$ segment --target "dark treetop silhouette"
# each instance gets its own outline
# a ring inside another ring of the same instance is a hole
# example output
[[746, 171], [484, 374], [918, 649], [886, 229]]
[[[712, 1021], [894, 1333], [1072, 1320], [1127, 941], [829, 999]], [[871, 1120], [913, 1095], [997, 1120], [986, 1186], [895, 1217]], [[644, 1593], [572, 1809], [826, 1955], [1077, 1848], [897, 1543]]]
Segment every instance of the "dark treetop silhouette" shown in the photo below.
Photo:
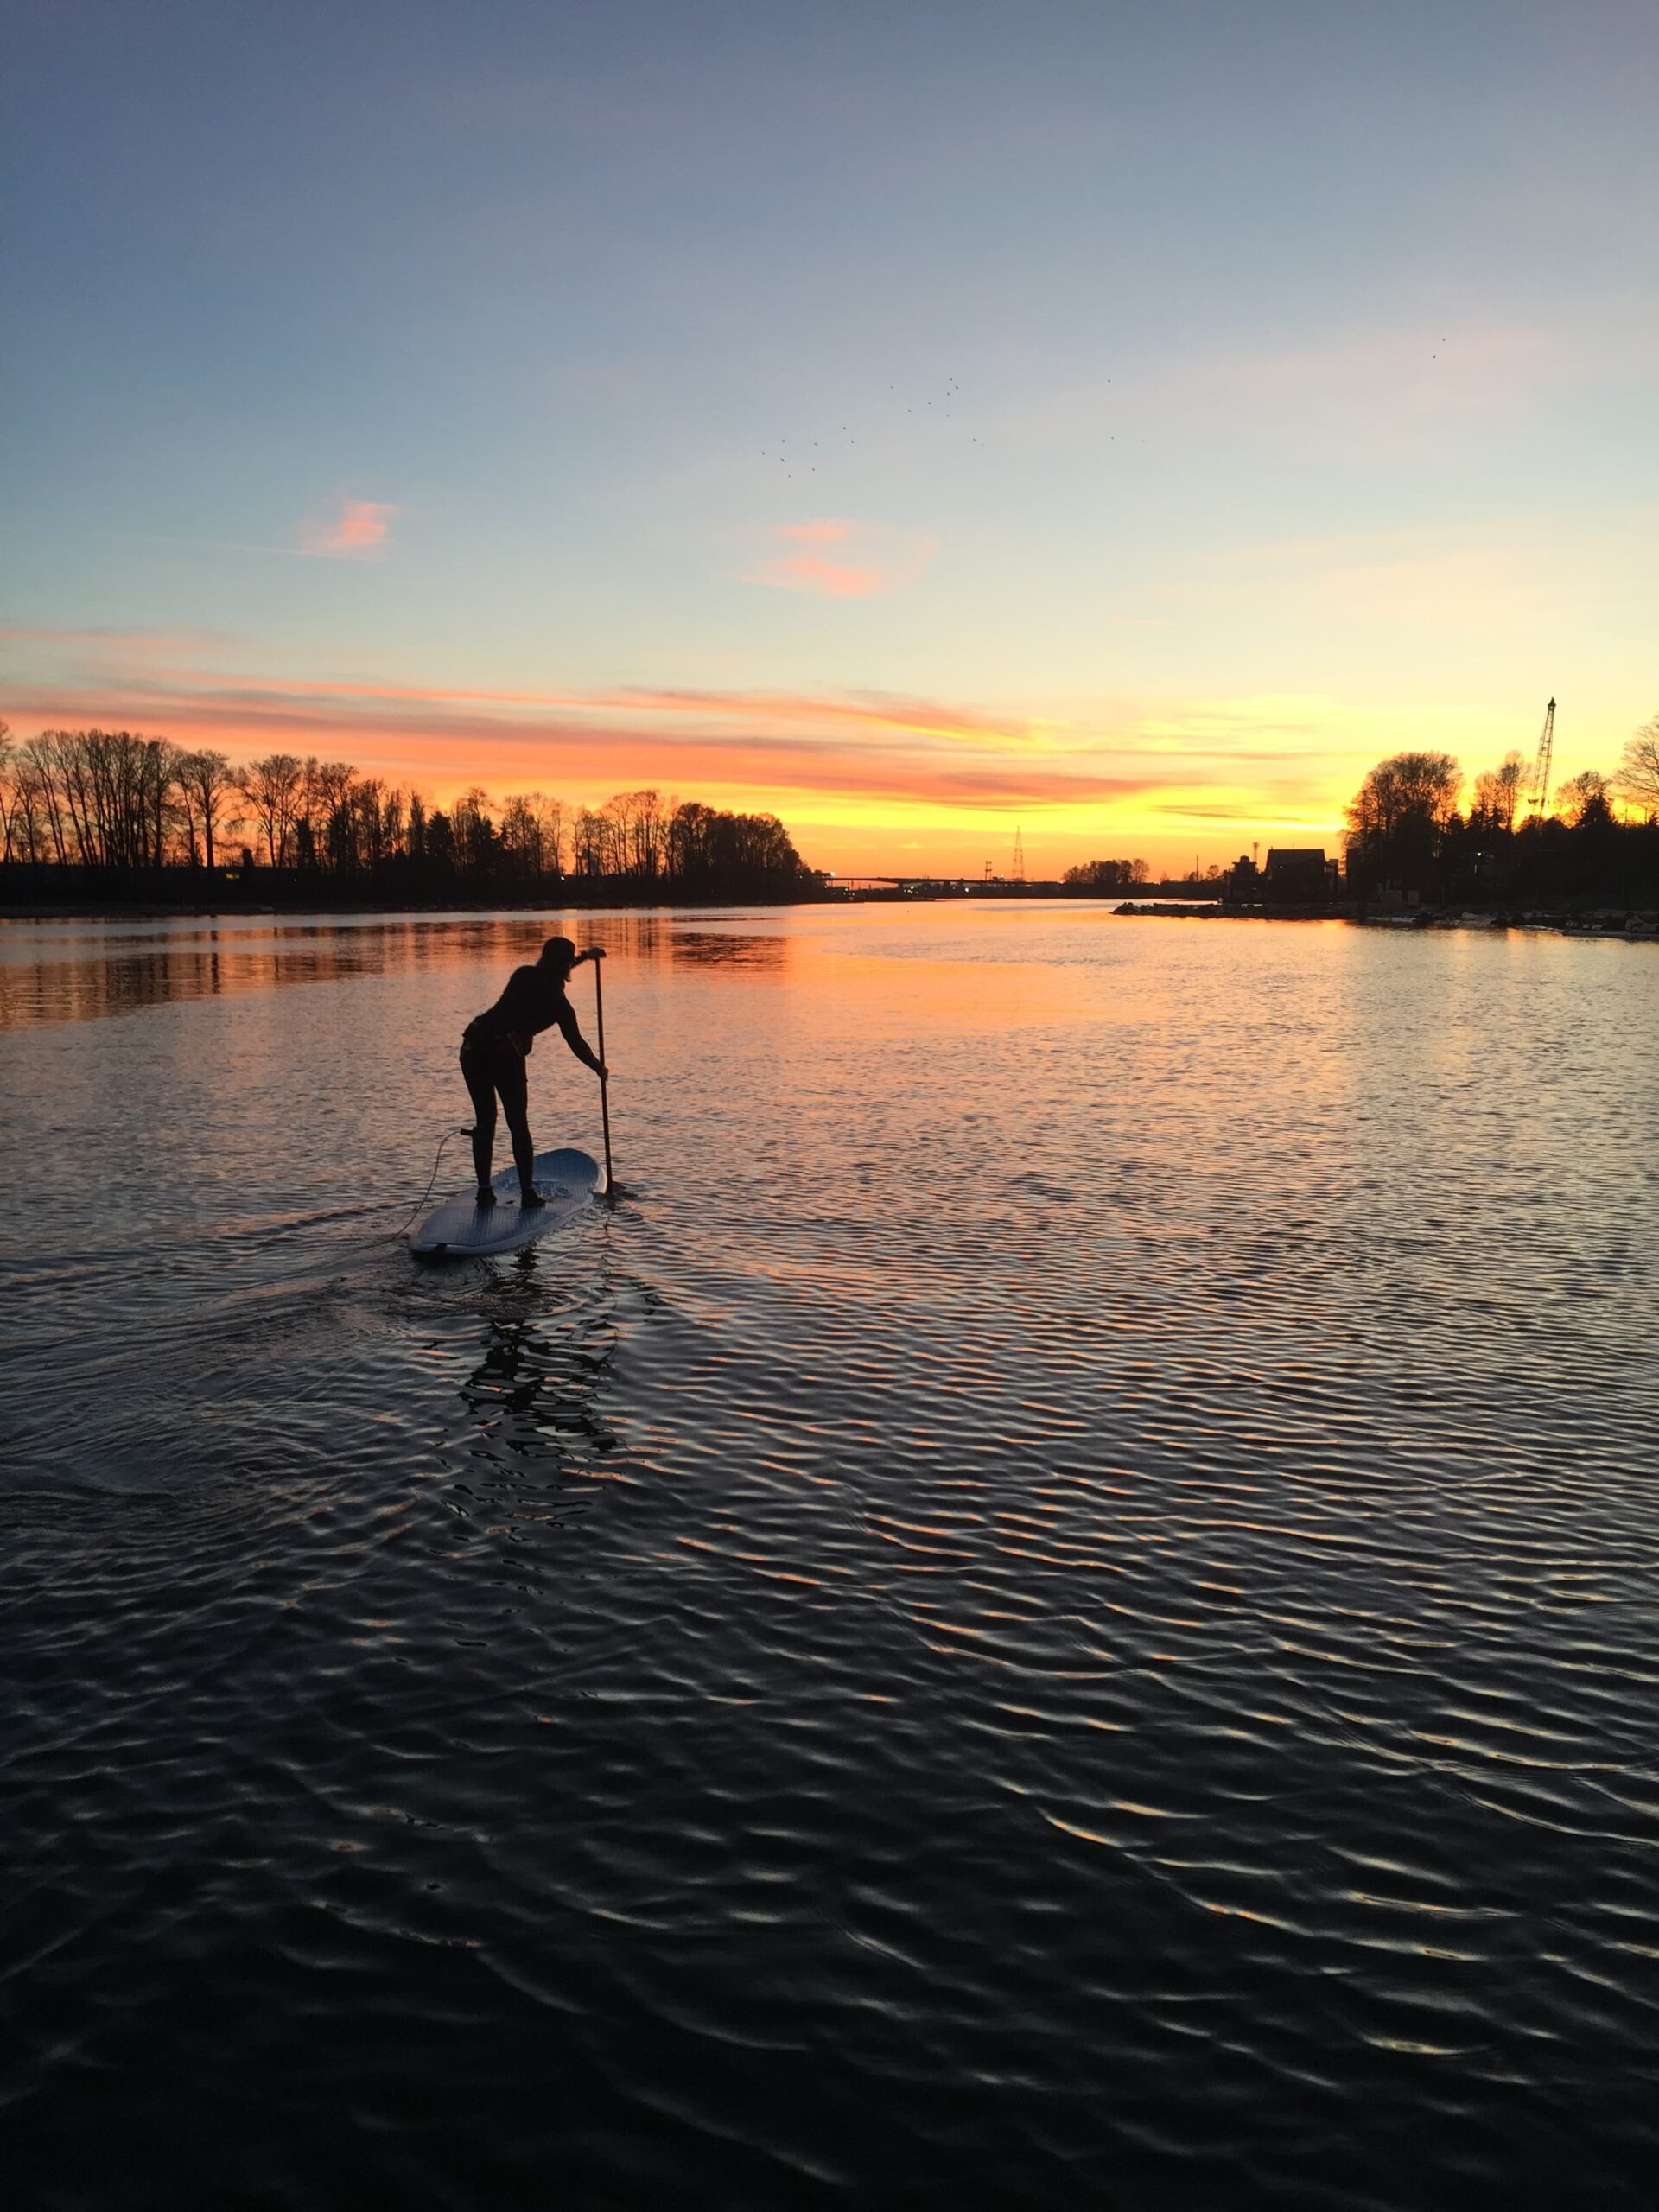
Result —
[[[1402, 898], [1480, 907], [1619, 906], [1647, 907], [1659, 902], [1659, 786], [1646, 788], [1641, 776], [1647, 732], [1629, 742], [1621, 768], [1611, 779], [1587, 770], [1561, 784], [1547, 814], [1527, 791], [1528, 764], [1518, 753], [1475, 778], [1467, 811], [1459, 809], [1465, 779], [1455, 758], [1435, 752], [1399, 753], [1373, 767], [1349, 807], [1346, 870], [1350, 892], [1364, 900]], [[1618, 821], [1612, 803], [1647, 814], [1647, 821]]]
[[513, 794], [499, 804], [475, 787], [445, 809], [346, 764], [276, 753], [240, 766], [211, 749], [188, 753], [163, 738], [99, 730], [48, 730], [17, 747], [0, 723], [0, 896], [22, 905], [78, 895], [111, 899], [207, 895], [384, 905], [415, 902], [544, 903], [550, 899], [806, 896], [817, 886], [775, 815], [733, 813], [645, 789], [616, 794], [598, 809], [574, 808], [539, 792]]

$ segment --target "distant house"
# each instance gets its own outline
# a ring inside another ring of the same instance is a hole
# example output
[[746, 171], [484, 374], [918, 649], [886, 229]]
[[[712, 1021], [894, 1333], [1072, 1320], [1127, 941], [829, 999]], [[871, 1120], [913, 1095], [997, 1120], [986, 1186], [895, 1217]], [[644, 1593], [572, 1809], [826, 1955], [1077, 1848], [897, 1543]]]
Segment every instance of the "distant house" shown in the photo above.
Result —
[[1323, 849], [1269, 849], [1262, 874], [1261, 896], [1268, 904], [1325, 904], [1335, 900], [1339, 896], [1339, 868], [1336, 860], [1327, 860]]

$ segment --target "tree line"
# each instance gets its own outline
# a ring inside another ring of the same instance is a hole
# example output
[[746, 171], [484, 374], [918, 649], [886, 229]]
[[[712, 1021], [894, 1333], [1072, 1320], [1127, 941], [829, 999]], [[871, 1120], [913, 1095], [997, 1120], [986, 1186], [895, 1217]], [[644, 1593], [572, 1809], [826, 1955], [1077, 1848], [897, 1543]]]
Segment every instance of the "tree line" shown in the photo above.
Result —
[[163, 738], [122, 731], [49, 729], [19, 745], [0, 722], [0, 861], [35, 867], [75, 868], [110, 876], [155, 870], [268, 870], [362, 884], [489, 885], [524, 888], [575, 878], [620, 880], [635, 887], [652, 885], [785, 890], [811, 880], [782, 823], [774, 815], [733, 813], [645, 789], [617, 794], [599, 808], [575, 808], [538, 791], [510, 795], [498, 806], [483, 789], [470, 789], [446, 809], [432, 806], [419, 791], [359, 773], [351, 764], [276, 752], [239, 766], [217, 749], [187, 750]]
[[[1659, 900], [1659, 717], [1630, 737], [1615, 774], [1587, 770], [1561, 784], [1549, 814], [1527, 808], [1526, 790], [1532, 765], [1517, 751], [1474, 778], [1465, 807], [1465, 773], [1455, 758], [1443, 752], [1402, 752], [1373, 766], [1346, 810], [1349, 885], [1360, 897], [1398, 893], [1416, 898], [1636, 903]], [[1641, 819], [1620, 823], [1613, 810], [1618, 802]]]
[[1062, 880], [1065, 887], [1086, 893], [1106, 894], [1121, 893], [1147, 883], [1150, 879], [1150, 865], [1142, 858], [1128, 860], [1113, 859], [1093, 860], [1065, 869]]

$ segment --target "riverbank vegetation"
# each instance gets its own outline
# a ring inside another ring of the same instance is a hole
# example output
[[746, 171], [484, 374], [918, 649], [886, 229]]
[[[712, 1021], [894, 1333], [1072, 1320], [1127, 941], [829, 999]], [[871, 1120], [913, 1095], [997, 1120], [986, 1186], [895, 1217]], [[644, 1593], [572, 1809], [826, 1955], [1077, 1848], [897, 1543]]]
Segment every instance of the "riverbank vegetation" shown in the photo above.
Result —
[[1063, 887], [1069, 890], [1099, 895], [1118, 894], [1148, 884], [1152, 879], [1148, 863], [1142, 858], [1128, 860], [1115, 859], [1095, 860], [1066, 868], [1062, 878]]
[[1649, 907], [1659, 903], [1659, 719], [1633, 734], [1615, 773], [1586, 771], [1562, 783], [1548, 811], [1527, 796], [1531, 765], [1517, 752], [1466, 783], [1460, 764], [1448, 753], [1427, 751], [1397, 753], [1373, 767], [1347, 809], [1346, 876], [1349, 892], [1361, 899], [1526, 908], [1560, 906]]
[[512, 794], [499, 804], [476, 787], [442, 809], [416, 791], [359, 773], [350, 764], [277, 753], [238, 766], [216, 749], [185, 750], [163, 738], [96, 729], [49, 730], [18, 746], [0, 723], [0, 896], [13, 904], [54, 903], [65, 897], [183, 896], [228, 891], [263, 900], [322, 896], [368, 902], [532, 900], [570, 897], [791, 898], [817, 887], [782, 823], [774, 815], [735, 813], [644, 790], [617, 794], [597, 809], [574, 808], [539, 792]]

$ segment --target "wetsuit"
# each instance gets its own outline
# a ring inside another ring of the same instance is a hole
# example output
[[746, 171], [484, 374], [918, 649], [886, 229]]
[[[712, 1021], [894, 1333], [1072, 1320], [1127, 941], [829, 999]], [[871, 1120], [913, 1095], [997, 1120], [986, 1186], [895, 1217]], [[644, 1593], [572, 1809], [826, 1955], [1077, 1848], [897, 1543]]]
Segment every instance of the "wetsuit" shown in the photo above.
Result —
[[561, 980], [541, 966], [525, 965], [514, 971], [497, 1003], [467, 1026], [461, 1047], [460, 1064], [474, 1109], [474, 1154], [480, 1189], [487, 1183], [496, 1119], [496, 1096], [499, 1092], [523, 1186], [529, 1188], [533, 1155], [527, 1117], [527, 1059], [536, 1034], [556, 1025], [576, 1057], [596, 1071], [601, 1065], [582, 1035]]

